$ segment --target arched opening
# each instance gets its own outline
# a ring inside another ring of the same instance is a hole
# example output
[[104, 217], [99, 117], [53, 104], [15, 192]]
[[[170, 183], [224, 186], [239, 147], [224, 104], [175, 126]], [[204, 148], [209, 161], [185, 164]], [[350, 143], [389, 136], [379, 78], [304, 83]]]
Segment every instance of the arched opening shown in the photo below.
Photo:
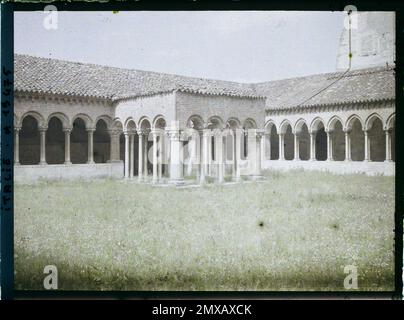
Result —
[[284, 141], [284, 156], [285, 160], [293, 160], [294, 158], [294, 136], [292, 132], [292, 128], [290, 124], [287, 124], [285, 132]]
[[278, 160], [279, 158], [279, 136], [276, 129], [275, 125], [273, 125], [270, 131], [270, 140], [271, 150], [270, 159], [273, 160]]
[[93, 135], [93, 141], [94, 163], [106, 163], [110, 158], [110, 135], [108, 132], [108, 126], [104, 120], [101, 119], [96, 122], [96, 128]]
[[327, 135], [324, 126], [321, 122], [318, 127], [318, 129], [315, 136], [315, 156], [316, 160], [321, 161], [323, 161], [327, 159]]
[[364, 132], [363, 132], [361, 123], [358, 119], [354, 118], [352, 124], [352, 129], [350, 134], [351, 144], [351, 157], [352, 161], [363, 161], [364, 159], [364, 148], [365, 144], [364, 137]]
[[333, 141], [332, 146], [333, 160], [338, 161], [344, 161], [345, 159], [345, 134], [343, 130], [342, 123], [338, 120], [334, 123], [334, 127], [332, 131], [332, 137]]
[[144, 144], [145, 150], [143, 154], [144, 155], [143, 164], [145, 166], [144, 169], [147, 175], [152, 174], [153, 166], [152, 161], [151, 163], [152, 157], [152, 151], [153, 139], [151, 131], [151, 124], [148, 119], [143, 119], [140, 123], [140, 127], [142, 131], [146, 133], [146, 136], [144, 140]]
[[88, 135], [86, 129], [85, 121], [80, 118], [76, 118], [73, 123], [73, 126], [70, 139], [71, 145], [71, 162], [74, 164], [86, 163], [88, 159]]
[[27, 116], [23, 119], [22, 126], [20, 131], [19, 140], [19, 145], [20, 165], [31, 165], [38, 164], [40, 160], [40, 136], [38, 128], [38, 123], [36, 119], [32, 116]]
[[63, 130], [63, 125], [60, 119], [56, 117], [52, 117], [48, 124], [48, 128], [46, 132], [46, 149], [45, 147], [46, 155], [46, 162], [49, 164], [63, 164], [65, 160], [65, 136]]
[[370, 144], [370, 161], [376, 161], [381, 162], [385, 160], [386, 156], [386, 140], [382, 122], [379, 118], [375, 118], [372, 123], [371, 127], [368, 131], [368, 136]]
[[[157, 148], [158, 176], [161, 177], [166, 175], [168, 171], [168, 150], [169, 141], [165, 133], [165, 129], [167, 125], [164, 118], [159, 118], [155, 123], [155, 127], [159, 133], [157, 137]], [[198, 122], [194, 121], [195, 125], [194, 129], [203, 129], [203, 124]]]
[[300, 160], [306, 161], [309, 160], [310, 156], [310, 137], [307, 125], [303, 122], [299, 136], [299, 156]]

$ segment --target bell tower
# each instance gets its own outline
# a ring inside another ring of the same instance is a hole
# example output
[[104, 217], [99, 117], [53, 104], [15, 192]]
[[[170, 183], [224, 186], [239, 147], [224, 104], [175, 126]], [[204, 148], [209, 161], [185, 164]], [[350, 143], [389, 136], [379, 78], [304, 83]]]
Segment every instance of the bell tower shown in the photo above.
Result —
[[[394, 65], [395, 57], [395, 12], [351, 12], [351, 50], [352, 54], [351, 69], [360, 69], [379, 66]], [[343, 71], [347, 69], [349, 65], [349, 32], [348, 23], [344, 23], [344, 27], [341, 34], [336, 66], [337, 71]]]

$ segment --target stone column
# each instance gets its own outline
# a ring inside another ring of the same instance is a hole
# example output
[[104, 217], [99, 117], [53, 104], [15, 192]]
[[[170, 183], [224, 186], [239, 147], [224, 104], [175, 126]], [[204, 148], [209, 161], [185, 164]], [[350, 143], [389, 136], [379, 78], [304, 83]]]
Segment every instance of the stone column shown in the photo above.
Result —
[[279, 160], [283, 161], [285, 160], [284, 153], [284, 138], [285, 134], [281, 133], [279, 135]]
[[135, 137], [134, 133], [131, 133], [129, 136], [130, 145], [129, 152], [129, 178], [131, 178], [131, 180], [134, 176], [134, 143]]
[[333, 161], [333, 142], [332, 131], [326, 131], [327, 137], [327, 160], [329, 161]]
[[315, 161], [316, 159], [315, 155], [316, 153], [315, 142], [316, 132], [310, 132], [310, 161]]
[[370, 140], [368, 132], [368, 130], [364, 130], [365, 148], [364, 153], [365, 151], [364, 160], [364, 161], [369, 162], [370, 160]]
[[162, 178], [162, 170], [163, 154], [163, 143], [164, 135], [162, 134], [160, 134], [158, 138], [158, 154], [157, 158], [158, 166], [158, 180], [161, 180]]
[[262, 169], [261, 160], [262, 162], [261, 153], [261, 144], [263, 133], [261, 130], [255, 130], [254, 135], [255, 136], [254, 138], [256, 154], [255, 156], [254, 171], [253, 175], [255, 179], [260, 178], [261, 176], [261, 167]]
[[47, 164], [46, 161], [46, 132], [47, 128], [39, 128], [40, 136], [40, 165], [44, 165]]
[[265, 138], [264, 140], [266, 144], [265, 150], [266, 148], [265, 159], [267, 160], [271, 160], [271, 135], [269, 133], [264, 136]]
[[70, 128], [66, 128], [65, 130], [64, 128], [65, 138], [65, 160], [64, 164], [68, 165], [71, 164], [70, 153], [70, 138], [71, 130]]
[[348, 130], [347, 130], [343, 132], [345, 132], [345, 161], [351, 161], [351, 146], [350, 131]]
[[295, 133], [294, 138], [294, 159], [295, 161], [299, 161], [300, 160], [299, 149], [299, 133]]
[[265, 156], [266, 152], [265, 147], [266, 149], [266, 137], [263, 133], [261, 140], [260, 138], [260, 145], [261, 151], [260, 149], [261, 161], [261, 165], [266, 160]]
[[234, 130], [232, 130], [232, 161], [233, 159], [232, 168], [232, 176], [235, 181], [237, 177], [237, 162], [238, 164], [237, 156], [236, 147], [237, 149], [236, 142], [236, 131]]
[[143, 145], [144, 149], [143, 154], [143, 167], [144, 171], [143, 172], [143, 179], [146, 180], [148, 179], [148, 143], [149, 135], [150, 131], [148, 129], [145, 133], [144, 143]]
[[143, 163], [144, 155], [143, 157], [144, 145], [144, 139], [145, 137], [142, 131], [140, 130], [136, 133], [138, 133], [138, 179], [140, 183], [143, 179]]
[[157, 135], [158, 133], [154, 130], [152, 131], [153, 145], [153, 149], [152, 147], [153, 155], [153, 160], [152, 158], [153, 164], [153, 176], [152, 181], [153, 183], [157, 183], [158, 181], [158, 170], [157, 147], [158, 149], [157, 142]]
[[88, 159], [87, 164], [92, 164], [94, 163], [93, 152], [93, 134], [95, 130], [96, 129], [91, 128], [90, 129], [86, 129], [88, 133]]
[[115, 130], [112, 130], [108, 133], [110, 133], [110, 160], [107, 162], [115, 162], [120, 161], [120, 143], [119, 139], [120, 135], [120, 132]]
[[216, 130], [214, 134], [214, 137], [216, 144], [215, 146], [216, 156], [217, 178], [219, 183], [223, 182], [224, 178], [223, 165], [224, 167], [223, 154], [223, 136], [221, 131], [217, 130]]
[[129, 178], [130, 158], [130, 135], [128, 132], [124, 132], [125, 142], [125, 150], [124, 169], [124, 176], [126, 179]]
[[392, 162], [392, 143], [391, 134], [391, 130], [385, 130], [386, 144], [386, 157], [385, 161], [388, 162]]
[[[212, 174], [212, 140], [213, 136], [210, 131], [209, 133], [207, 137], [207, 153], [208, 157], [207, 162], [207, 175], [211, 176]], [[209, 129], [207, 130], [211, 131]]]
[[205, 181], [206, 175], [208, 172], [208, 160], [209, 162], [208, 147], [210, 134], [210, 130], [209, 129], [206, 129], [202, 130], [202, 145], [201, 150], [202, 148], [201, 159], [201, 169], [200, 182], [202, 183]]
[[235, 151], [236, 169], [236, 181], [239, 181], [241, 176], [240, 171], [241, 150], [241, 135], [243, 134], [240, 129], [236, 129], [235, 134]]
[[170, 139], [170, 183], [177, 184], [183, 184], [183, 160], [181, 154], [182, 148], [182, 143], [180, 139], [180, 133], [179, 128], [175, 127], [169, 129], [168, 132]]
[[14, 131], [14, 165], [18, 165], [20, 164], [19, 159], [19, 137], [20, 129], [22, 128], [15, 128]]

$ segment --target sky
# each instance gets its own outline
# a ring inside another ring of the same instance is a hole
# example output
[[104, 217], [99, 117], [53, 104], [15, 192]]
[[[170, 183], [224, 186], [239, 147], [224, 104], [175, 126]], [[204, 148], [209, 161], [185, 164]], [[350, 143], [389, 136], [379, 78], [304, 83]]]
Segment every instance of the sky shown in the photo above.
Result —
[[145, 70], [197, 77], [250, 83], [267, 81], [335, 71], [339, 40], [343, 27], [344, 12], [219, 11], [186, 11], [168, 12], [148, 11], [126, 12], [57, 12], [57, 29], [44, 28], [44, 21], [49, 23], [49, 12], [36, 12], [16, 12], [14, 26], [14, 52], [23, 54], [132, 69]]

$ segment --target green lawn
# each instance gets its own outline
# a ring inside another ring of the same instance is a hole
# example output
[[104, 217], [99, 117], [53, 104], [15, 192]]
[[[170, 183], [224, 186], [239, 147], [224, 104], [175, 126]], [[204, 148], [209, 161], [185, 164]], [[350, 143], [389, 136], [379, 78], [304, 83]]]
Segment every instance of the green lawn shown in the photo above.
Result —
[[394, 278], [394, 177], [369, 177], [361, 175], [340, 176], [323, 173], [294, 171], [287, 173], [267, 173], [265, 182], [247, 182], [225, 186], [211, 185], [199, 188], [180, 189], [173, 187], [160, 187], [110, 180], [41, 183], [33, 186], [15, 185], [15, 275], [16, 289], [42, 289], [44, 265], [57, 265], [59, 275], [59, 289], [74, 290], [343, 290], [344, 265], [357, 265], [359, 277], [359, 290], [393, 290]]

